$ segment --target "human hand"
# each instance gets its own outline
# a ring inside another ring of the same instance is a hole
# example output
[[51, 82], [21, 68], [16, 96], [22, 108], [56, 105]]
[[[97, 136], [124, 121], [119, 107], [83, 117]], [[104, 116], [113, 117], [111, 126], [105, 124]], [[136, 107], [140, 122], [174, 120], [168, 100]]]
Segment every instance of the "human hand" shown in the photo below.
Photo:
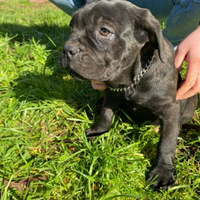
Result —
[[178, 71], [180, 71], [182, 66], [183, 61], [187, 61], [187, 71], [186, 76], [184, 81], [181, 85], [177, 92], [176, 98], [177, 100], [184, 99], [188, 98], [200, 92], [200, 27], [198, 27], [198, 28], [185, 38], [178, 46], [175, 55], [175, 67], [176, 67]]
[[93, 80], [91, 81], [92, 87], [94, 90], [99, 90], [103, 91], [106, 90], [107, 87], [104, 82], [102, 82]]

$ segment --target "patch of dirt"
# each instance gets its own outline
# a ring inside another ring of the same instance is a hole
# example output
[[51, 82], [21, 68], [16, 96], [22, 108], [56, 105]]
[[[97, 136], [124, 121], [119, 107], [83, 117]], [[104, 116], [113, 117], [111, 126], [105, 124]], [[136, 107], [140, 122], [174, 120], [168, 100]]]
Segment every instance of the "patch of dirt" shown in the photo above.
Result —
[[44, 3], [51, 3], [47, 0], [28, 0], [28, 2], [33, 3], [43, 4]]
[[47, 175], [45, 173], [44, 176], [34, 176], [27, 178], [19, 180], [21, 181], [15, 182], [14, 181], [12, 182], [7, 181], [9, 180], [3, 179], [3, 184], [7, 186], [6, 187], [10, 188], [14, 188], [19, 191], [22, 191], [28, 189], [31, 182], [36, 182], [34, 183], [41, 181], [45, 181], [47, 179]]
[[[28, 2], [33, 3], [43, 4], [44, 3], [52, 3], [50, 1], [46, 0], [27, 0]], [[0, 2], [3, 2], [7, 0], [5, 0], [0, 0]]]

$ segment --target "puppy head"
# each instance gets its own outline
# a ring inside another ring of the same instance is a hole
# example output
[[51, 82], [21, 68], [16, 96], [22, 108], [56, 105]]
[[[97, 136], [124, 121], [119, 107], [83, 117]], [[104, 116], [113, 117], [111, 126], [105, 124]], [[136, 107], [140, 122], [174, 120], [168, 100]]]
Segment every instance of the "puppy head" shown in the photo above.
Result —
[[137, 7], [127, 1], [117, 0], [97, 0], [89, 3], [80, 9], [73, 15], [71, 23], [72, 32], [67, 41], [65, 42], [61, 59], [61, 64], [63, 68], [67, 68], [70, 74], [76, 78], [83, 78], [91, 80], [106, 81], [110, 81], [114, 80], [122, 74], [124, 70], [133, 66], [137, 56], [145, 45], [147, 43], [151, 45], [153, 49], [158, 49], [160, 58], [163, 61], [164, 44], [163, 46], [163, 38], [158, 21], [154, 18], [148, 10]]

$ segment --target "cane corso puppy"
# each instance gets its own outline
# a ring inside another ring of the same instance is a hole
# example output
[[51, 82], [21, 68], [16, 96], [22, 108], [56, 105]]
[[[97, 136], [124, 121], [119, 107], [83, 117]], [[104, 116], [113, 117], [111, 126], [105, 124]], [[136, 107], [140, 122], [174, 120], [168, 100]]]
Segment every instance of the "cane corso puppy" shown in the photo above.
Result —
[[161, 31], [159, 22], [153, 17], [149, 10], [140, 8], [126, 1], [120, 0], [94, 0], [84, 6], [74, 13], [71, 22], [72, 31], [67, 41], [65, 42], [61, 59], [61, 65], [68, 70], [69, 74], [77, 79], [86, 79], [104, 82], [107, 86], [105, 93], [104, 101], [101, 109], [99, 121], [91, 128], [85, 131], [88, 137], [97, 136], [102, 134], [109, 130], [115, 110], [119, 107], [120, 103], [126, 104], [133, 119], [154, 120], [159, 121], [160, 125], [161, 135], [157, 150], [157, 157], [155, 165], [148, 175], [147, 180], [149, 182], [155, 178], [155, 181], [152, 186], [154, 190], [160, 188], [167, 189], [174, 181], [174, 175], [173, 165], [178, 135], [182, 124], [188, 122], [192, 117], [197, 105], [197, 95], [186, 100], [176, 101], [176, 93], [177, 89], [178, 75], [174, 65], [174, 51], [172, 46], [163, 36]]

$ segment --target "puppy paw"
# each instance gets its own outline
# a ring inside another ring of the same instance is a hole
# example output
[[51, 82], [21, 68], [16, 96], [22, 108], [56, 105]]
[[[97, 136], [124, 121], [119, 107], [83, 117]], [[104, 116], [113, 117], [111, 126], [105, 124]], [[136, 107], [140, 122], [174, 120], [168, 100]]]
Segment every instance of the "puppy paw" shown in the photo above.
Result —
[[99, 136], [105, 133], [106, 132], [107, 132], [107, 130], [105, 131], [101, 130], [97, 130], [93, 128], [89, 128], [91, 129], [87, 129], [85, 132], [86, 136], [88, 137], [92, 137]]
[[174, 171], [173, 166], [169, 165], [160, 165], [162, 166], [157, 166], [148, 174], [147, 181], [149, 184], [152, 181], [151, 187], [154, 191], [162, 189], [166, 190], [172, 186], [173, 186], [174, 180]]

